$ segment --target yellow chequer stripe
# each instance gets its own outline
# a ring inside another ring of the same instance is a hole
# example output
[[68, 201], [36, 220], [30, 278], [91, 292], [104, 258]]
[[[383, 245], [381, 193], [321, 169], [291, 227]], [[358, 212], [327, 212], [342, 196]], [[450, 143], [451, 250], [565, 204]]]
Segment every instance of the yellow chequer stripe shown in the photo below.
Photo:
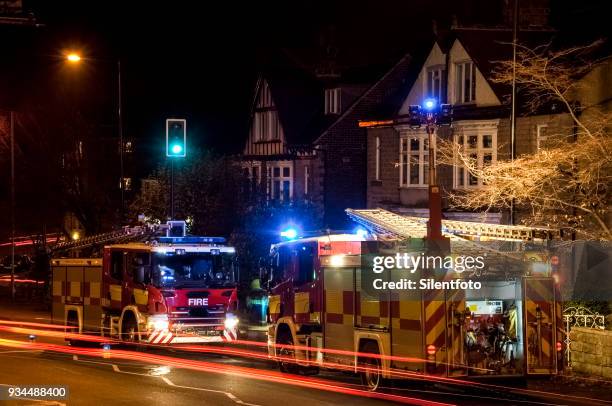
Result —
[[70, 286], [69, 290], [70, 294], [69, 296], [76, 297], [80, 297], [81, 295], [81, 286], [80, 282], [70, 282]]
[[121, 286], [119, 285], [115, 285], [111, 284], [109, 287], [110, 296], [112, 301], [121, 301], [122, 291]]
[[93, 298], [101, 298], [101, 284], [98, 282], [91, 282], [89, 283], [90, 289], [90, 297]]
[[268, 302], [269, 310], [270, 314], [279, 314], [280, 312], [280, 295], [272, 295], [270, 296], [269, 297], [269, 304]]
[[295, 314], [309, 314], [309, 292], [296, 292], [294, 298], [294, 310]]
[[148, 291], [143, 289], [133, 289], [133, 293], [135, 301], [137, 305], [147, 305], [148, 303]]
[[362, 297], [361, 304], [361, 315], [363, 316], [376, 317], [380, 317], [380, 301], [378, 301], [364, 300]]
[[342, 292], [338, 290], [325, 290], [326, 302], [326, 312], [328, 313], [343, 314], [342, 297]]
[[53, 292], [52, 295], [55, 296], [62, 296], [62, 282], [58, 280], [57, 281], [53, 281], [52, 292]]

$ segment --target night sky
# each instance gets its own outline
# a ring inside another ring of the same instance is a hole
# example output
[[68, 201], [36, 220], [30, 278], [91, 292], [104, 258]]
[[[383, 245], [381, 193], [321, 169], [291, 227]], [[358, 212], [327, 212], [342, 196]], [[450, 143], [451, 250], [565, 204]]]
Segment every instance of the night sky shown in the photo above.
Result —
[[[9, 108], [53, 102], [58, 109], [76, 103], [91, 114], [96, 126], [113, 133], [116, 93], [114, 60], [120, 57], [124, 68], [124, 104], [126, 136], [145, 140], [151, 151], [158, 151], [163, 139], [163, 122], [167, 116], [187, 117], [192, 143], [224, 152], [239, 150], [244, 139], [254, 84], [258, 71], [280, 52], [309, 67], [324, 50], [321, 39], [322, 34], [333, 32], [333, 41], [338, 50], [338, 59], [346, 66], [372, 66], [382, 72], [406, 52], [420, 49], [431, 33], [432, 19], [439, 19], [440, 25], [449, 24], [452, 14], [460, 15], [462, 21], [486, 22], [500, 19], [493, 8], [504, 0], [436, 1], [252, 1], [194, 2], [74, 1], [24, 0], [24, 7], [33, 12], [44, 27], [0, 27], [0, 41], [3, 45], [0, 63], [0, 107]], [[561, 29], [567, 41], [580, 43], [589, 38], [607, 36], [605, 1], [552, 1], [551, 23]], [[76, 71], [69, 71], [61, 59], [62, 52], [68, 49], [79, 49], [89, 60]]]

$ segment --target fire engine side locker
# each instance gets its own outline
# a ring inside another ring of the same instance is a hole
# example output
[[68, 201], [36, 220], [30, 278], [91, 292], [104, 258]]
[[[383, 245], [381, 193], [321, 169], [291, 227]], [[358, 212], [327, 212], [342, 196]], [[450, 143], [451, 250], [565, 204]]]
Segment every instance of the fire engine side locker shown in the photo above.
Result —
[[90, 332], [99, 333], [102, 310], [101, 296], [102, 274], [102, 259], [57, 259], [52, 261], [52, 323], [64, 324], [67, 319], [68, 311], [77, 311], [81, 332]]

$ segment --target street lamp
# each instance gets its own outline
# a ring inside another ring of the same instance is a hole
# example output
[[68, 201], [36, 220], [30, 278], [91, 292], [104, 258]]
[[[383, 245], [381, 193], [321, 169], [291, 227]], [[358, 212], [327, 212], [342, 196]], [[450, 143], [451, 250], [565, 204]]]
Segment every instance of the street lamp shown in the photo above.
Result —
[[[124, 220], [125, 202], [124, 193], [125, 189], [124, 170], [124, 147], [123, 134], [122, 111], [122, 92], [121, 69], [121, 62], [118, 58], [117, 63], [117, 76], [118, 80], [117, 84], [118, 88], [118, 107], [117, 111], [118, 125], [118, 132], [120, 148], [119, 150], [120, 154], [120, 191], [121, 213], [120, 221], [122, 226]], [[71, 64], [79, 64], [83, 59], [78, 52], [71, 51], [71, 52], [66, 53], [66, 61]]]
[[75, 64], [81, 61], [82, 58], [81, 57], [78, 53], [73, 52], [66, 54], [66, 58], [68, 62]]

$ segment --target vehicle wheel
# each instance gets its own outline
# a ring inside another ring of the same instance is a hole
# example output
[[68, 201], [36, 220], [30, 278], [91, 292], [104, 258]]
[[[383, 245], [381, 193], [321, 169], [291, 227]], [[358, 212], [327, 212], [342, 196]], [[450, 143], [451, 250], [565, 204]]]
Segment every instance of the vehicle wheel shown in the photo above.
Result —
[[[369, 391], [376, 391], [382, 382], [382, 370], [380, 358], [361, 357], [360, 360], [360, 366], [365, 369], [361, 373], [361, 380], [364, 387]], [[375, 354], [379, 354], [379, 350], [377, 345], [370, 342], [363, 347], [361, 352]]]
[[135, 319], [132, 317], [128, 317], [126, 321], [124, 321], [122, 331], [122, 340], [126, 342], [132, 343], [136, 343], [139, 341], [138, 336], [138, 328]]
[[[79, 329], [78, 316], [71, 314], [68, 319], [66, 323], [67, 327], [76, 327], [74, 328], [64, 330], [67, 332], [79, 334]], [[68, 341], [71, 347], [72, 346], [77, 346], [82, 347], [89, 343], [86, 341], [70, 339]]]
[[[288, 373], [298, 373], [298, 367], [295, 362], [279, 360], [278, 362], [281, 372]], [[278, 352], [278, 356], [284, 358], [291, 359], [295, 360], [295, 350], [291, 348], [281, 348]], [[284, 333], [278, 338], [277, 343], [283, 345], [291, 346], [294, 344], [292, 338], [290, 334]]]

